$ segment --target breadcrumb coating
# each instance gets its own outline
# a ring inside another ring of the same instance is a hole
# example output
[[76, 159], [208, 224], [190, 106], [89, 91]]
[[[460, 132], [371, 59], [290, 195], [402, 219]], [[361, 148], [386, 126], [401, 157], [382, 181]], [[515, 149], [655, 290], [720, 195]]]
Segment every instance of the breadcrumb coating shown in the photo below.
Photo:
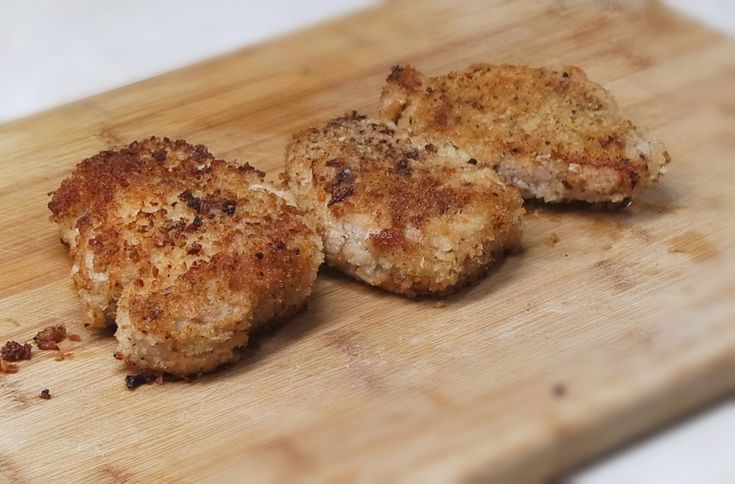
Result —
[[519, 244], [523, 211], [521, 198], [516, 189], [506, 186], [492, 169], [478, 166], [469, 155], [449, 145], [417, 144], [408, 138], [397, 134], [394, 129], [354, 113], [329, 121], [326, 125], [302, 131], [293, 136], [288, 146], [285, 180], [300, 206], [314, 217], [324, 240], [326, 259], [329, 264], [369, 284], [408, 296], [447, 294], [482, 275], [503, 253]]
[[128, 362], [142, 369], [183, 375], [211, 370], [235, 357], [235, 349], [246, 344], [249, 332], [270, 321], [286, 318], [301, 308], [309, 295], [322, 259], [321, 241], [310, 222], [291, 200], [265, 182], [263, 173], [248, 165], [238, 165], [215, 159], [202, 145], [194, 146], [180, 140], [152, 138], [115, 150], [105, 151], [81, 162], [54, 194], [49, 206], [73, 258], [72, 277], [79, 292], [86, 323], [94, 327], [117, 324], [118, 353]]
[[394, 66], [383, 89], [380, 104], [381, 120], [394, 123], [412, 137], [429, 142], [451, 143], [468, 152], [483, 165], [495, 168], [506, 182], [519, 188], [525, 198], [536, 198], [551, 202], [579, 200], [589, 202], [620, 202], [633, 196], [659, 179], [670, 159], [663, 145], [648, 138], [622, 114], [613, 96], [598, 84], [590, 81], [581, 69], [569, 66], [559, 70], [510, 65], [476, 65], [467, 70], [434, 77], [426, 77], [411, 66]]

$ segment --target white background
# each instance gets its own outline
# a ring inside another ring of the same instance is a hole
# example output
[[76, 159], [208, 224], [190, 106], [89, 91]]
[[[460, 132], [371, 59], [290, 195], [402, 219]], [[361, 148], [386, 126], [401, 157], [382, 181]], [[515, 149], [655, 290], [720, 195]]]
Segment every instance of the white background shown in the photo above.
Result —
[[[317, 0], [250, 2], [231, 0], [130, 0], [123, 2], [96, 0], [0, 0], [0, 121], [9, 120], [116, 87], [242, 47], [315, 22], [373, 4], [375, 0]], [[611, 484], [686, 483], [735, 484], [735, 402], [731, 400], [719, 406], [612, 456], [568, 478], [567, 482], [575, 484]], [[669, 4], [726, 32], [735, 33], [735, 0], [664, 0]]]

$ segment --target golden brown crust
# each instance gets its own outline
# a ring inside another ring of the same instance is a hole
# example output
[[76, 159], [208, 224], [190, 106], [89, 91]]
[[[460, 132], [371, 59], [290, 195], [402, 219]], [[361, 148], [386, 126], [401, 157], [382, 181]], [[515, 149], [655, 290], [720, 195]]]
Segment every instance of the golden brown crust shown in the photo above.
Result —
[[[521, 201], [517, 191], [502, 184], [493, 171], [472, 165], [469, 157], [447, 146], [440, 154], [435, 146], [417, 144], [407, 137], [397, 135], [393, 129], [354, 113], [328, 122], [325, 126], [306, 130], [294, 135], [287, 149], [286, 181], [302, 207], [315, 215], [324, 238], [329, 263], [369, 283], [409, 296], [447, 293], [478, 276], [500, 253], [518, 242]], [[438, 253], [447, 260], [438, 260]]]
[[264, 181], [264, 174], [247, 165], [237, 165], [214, 159], [203, 146], [192, 146], [182, 141], [152, 138], [118, 150], [106, 151], [83, 161], [55, 193], [50, 205], [53, 219], [60, 223], [74, 259], [73, 278], [78, 288], [88, 324], [101, 327], [115, 320], [121, 355], [140, 368], [183, 374], [210, 370], [234, 357], [233, 349], [246, 343], [249, 329], [275, 318], [284, 317], [301, 307], [309, 292], [322, 258], [320, 241], [305, 216]]
[[203, 165], [208, 166], [214, 158], [203, 145], [191, 145], [182, 140], [172, 140], [152, 137], [142, 141], [135, 141], [121, 149], [103, 151], [81, 162], [70, 177], [66, 178], [54, 193], [49, 205], [54, 222], [66, 217], [78, 217], [83, 213], [97, 214], [105, 209], [112, 200], [119, 189], [138, 184], [146, 184], [150, 178], [167, 176], [169, 169], [175, 170], [175, 175], [183, 180], [192, 181], [202, 176], [198, 167]]
[[610, 93], [590, 80], [580, 68], [570, 66], [560, 70], [507, 65], [476, 65], [467, 70], [434, 77], [424, 77], [411, 66], [394, 67], [388, 78], [381, 97], [381, 116], [416, 137], [453, 143], [471, 154], [483, 163], [495, 167], [506, 180], [521, 189], [525, 196], [543, 198], [549, 201], [579, 199], [592, 202], [618, 200], [628, 197], [657, 180], [670, 157], [659, 144], [648, 141], [630, 121], [624, 118]]

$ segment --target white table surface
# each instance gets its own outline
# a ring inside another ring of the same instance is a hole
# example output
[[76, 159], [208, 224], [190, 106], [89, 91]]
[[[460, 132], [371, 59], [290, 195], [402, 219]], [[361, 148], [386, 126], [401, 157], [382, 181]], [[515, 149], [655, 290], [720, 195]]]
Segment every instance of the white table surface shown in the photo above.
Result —
[[[312, 23], [373, 4], [376, 0], [270, 0], [266, 2], [246, 2], [234, 0], [130, 0], [123, 2], [99, 0], [0, 0], [0, 122], [13, 119], [186, 65], [251, 44]], [[621, 484], [678, 483], [735, 484], [735, 400], [731, 400], [604, 459], [564, 480], [572, 484]], [[664, 0], [669, 4], [723, 31], [735, 34], [735, 0]]]

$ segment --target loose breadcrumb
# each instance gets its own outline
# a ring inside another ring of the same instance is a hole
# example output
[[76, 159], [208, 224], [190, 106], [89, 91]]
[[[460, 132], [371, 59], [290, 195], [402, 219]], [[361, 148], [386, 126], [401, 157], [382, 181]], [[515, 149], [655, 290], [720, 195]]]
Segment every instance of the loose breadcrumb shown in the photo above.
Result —
[[33, 338], [40, 350], [59, 350], [58, 343], [64, 340], [66, 336], [66, 327], [62, 324], [58, 324], [49, 326], [38, 332]]
[[21, 344], [15, 341], [7, 341], [6, 343], [0, 351], [0, 356], [6, 361], [11, 362], [31, 359], [32, 347], [29, 343]]

